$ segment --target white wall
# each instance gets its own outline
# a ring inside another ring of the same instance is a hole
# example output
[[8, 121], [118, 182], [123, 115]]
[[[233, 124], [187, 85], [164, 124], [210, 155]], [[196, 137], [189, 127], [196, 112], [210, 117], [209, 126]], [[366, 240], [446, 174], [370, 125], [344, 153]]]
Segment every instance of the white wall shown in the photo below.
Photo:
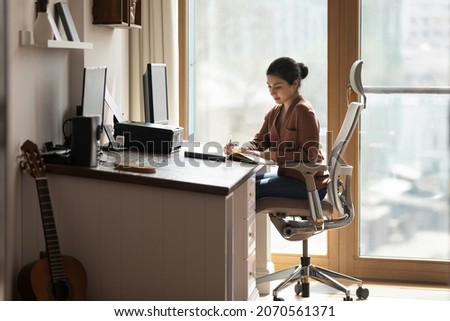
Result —
[[[94, 49], [88, 50], [44, 49], [19, 46], [19, 30], [32, 30], [34, 22], [34, 0], [6, 0], [7, 4], [8, 70], [7, 74], [8, 92], [7, 137], [6, 166], [7, 170], [6, 213], [6, 265], [5, 289], [3, 294], [6, 299], [12, 299], [16, 276], [20, 267], [21, 211], [20, 205], [21, 193], [19, 164], [17, 158], [20, 154], [20, 146], [25, 140], [30, 139], [40, 146], [47, 141], [63, 143], [62, 126], [64, 120], [75, 115], [75, 106], [81, 103], [83, 67], [103, 65], [108, 67], [107, 85], [116, 101], [123, 109], [128, 109], [128, 31], [93, 25], [91, 16], [92, 0], [68, 0], [81, 41], [93, 43]], [[50, 7], [53, 13], [53, 7], [55, 0], [50, 0]]]

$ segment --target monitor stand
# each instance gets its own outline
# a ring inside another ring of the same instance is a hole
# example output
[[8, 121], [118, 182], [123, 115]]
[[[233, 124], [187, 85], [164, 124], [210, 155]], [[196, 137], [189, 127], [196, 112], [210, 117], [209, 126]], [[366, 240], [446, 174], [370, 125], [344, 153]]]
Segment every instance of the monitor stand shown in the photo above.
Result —
[[126, 150], [127, 148], [123, 146], [121, 146], [115, 138], [112, 131], [112, 125], [107, 124], [103, 126], [106, 134], [108, 138], [110, 143], [108, 147], [109, 150], [117, 151]]

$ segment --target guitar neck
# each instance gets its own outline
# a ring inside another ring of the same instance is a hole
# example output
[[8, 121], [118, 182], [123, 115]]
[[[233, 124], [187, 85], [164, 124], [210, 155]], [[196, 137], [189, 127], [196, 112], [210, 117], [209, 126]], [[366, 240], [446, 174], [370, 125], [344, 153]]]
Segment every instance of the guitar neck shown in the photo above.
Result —
[[42, 222], [43, 226], [45, 239], [47, 256], [52, 279], [53, 283], [66, 279], [64, 268], [59, 245], [55, 221], [54, 219], [52, 207], [48, 185], [46, 177], [38, 177], [36, 181], [40, 206]]

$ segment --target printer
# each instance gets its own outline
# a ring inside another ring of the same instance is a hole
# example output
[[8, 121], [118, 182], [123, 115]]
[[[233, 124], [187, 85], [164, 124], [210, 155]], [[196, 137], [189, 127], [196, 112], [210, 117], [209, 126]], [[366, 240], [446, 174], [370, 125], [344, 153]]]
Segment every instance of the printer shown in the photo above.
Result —
[[181, 127], [151, 123], [135, 122], [126, 121], [124, 122], [116, 122], [114, 125], [114, 135], [116, 139], [118, 135], [124, 137], [124, 146], [129, 148], [132, 147], [145, 151], [149, 153], [168, 154], [181, 147], [181, 142], [184, 129]]

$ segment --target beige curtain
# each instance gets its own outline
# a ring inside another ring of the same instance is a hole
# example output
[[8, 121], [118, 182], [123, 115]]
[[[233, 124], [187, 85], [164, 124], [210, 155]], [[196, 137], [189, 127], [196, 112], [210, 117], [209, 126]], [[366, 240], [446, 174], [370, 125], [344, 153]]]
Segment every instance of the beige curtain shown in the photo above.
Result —
[[142, 85], [142, 76], [145, 71], [146, 65], [151, 62], [158, 63], [163, 63], [167, 64], [168, 98], [170, 124], [174, 125], [178, 125], [179, 119], [179, 115], [178, 60], [179, 51], [178, 46], [178, 0], [140, 0], [141, 4], [141, 19], [142, 29], [134, 29], [130, 31], [130, 88], [129, 119], [135, 121], [144, 121]]

